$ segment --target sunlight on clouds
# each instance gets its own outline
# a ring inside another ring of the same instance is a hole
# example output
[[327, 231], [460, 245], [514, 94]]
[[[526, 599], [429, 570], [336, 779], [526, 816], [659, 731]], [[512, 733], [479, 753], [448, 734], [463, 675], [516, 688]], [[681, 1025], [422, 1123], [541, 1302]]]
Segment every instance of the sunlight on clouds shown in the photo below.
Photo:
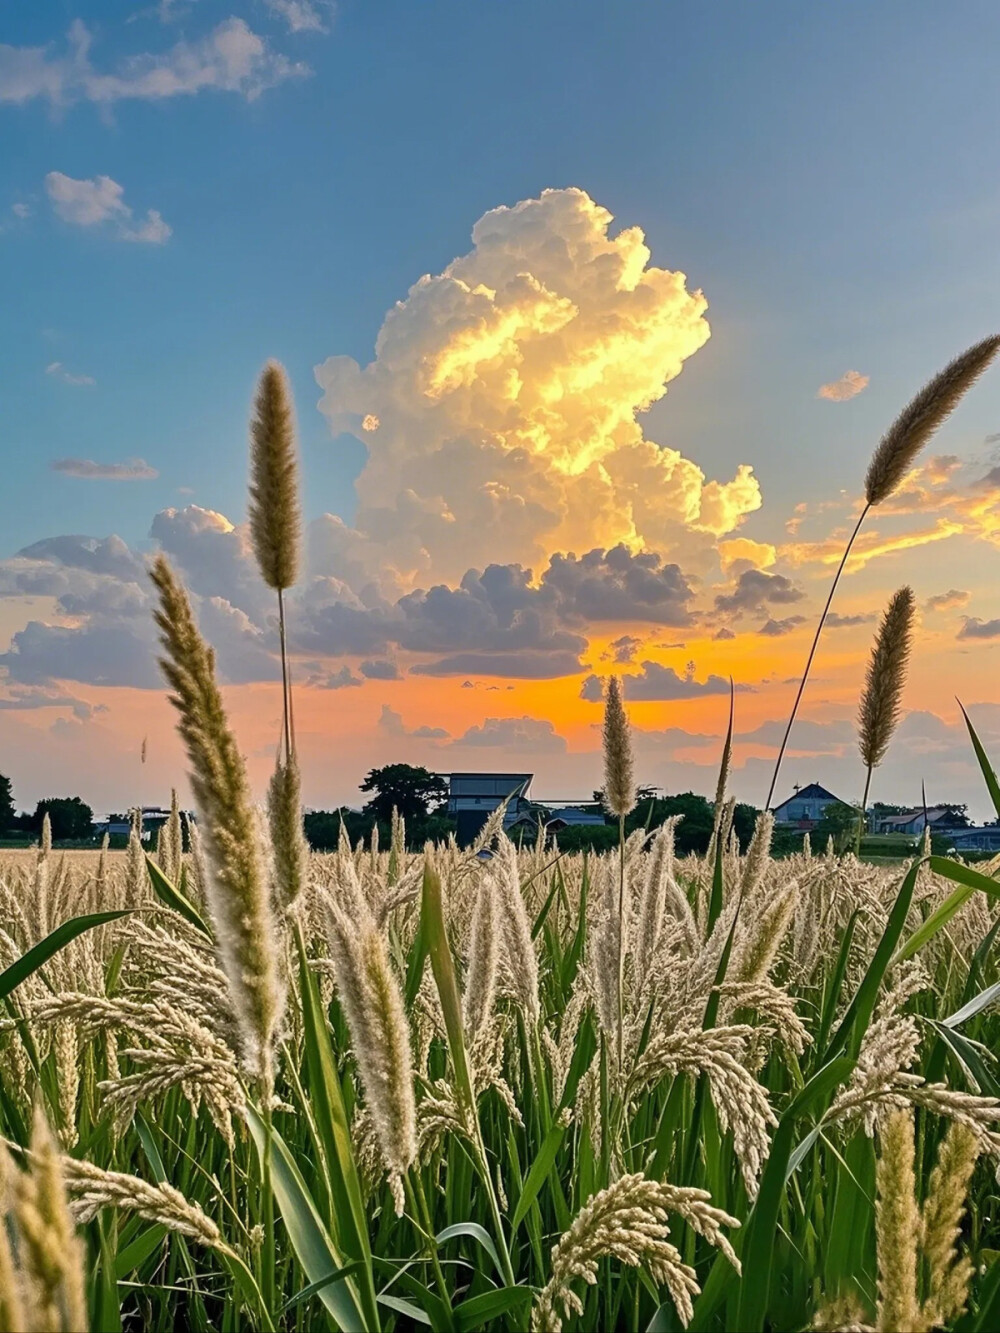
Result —
[[697, 464], [645, 437], [637, 415], [664, 396], [668, 384], [709, 337], [705, 297], [688, 291], [684, 275], [649, 266], [650, 253], [639, 227], [609, 235], [613, 216], [579, 189], [563, 189], [487, 213], [473, 228], [473, 249], [435, 276], [425, 275], [387, 315], [376, 342], [376, 359], [364, 368], [349, 357], [332, 357], [315, 369], [323, 395], [320, 405], [333, 430], [363, 437], [369, 457], [357, 483], [359, 502], [355, 531], [342, 533], [344, 546], [372, 577], [384, 576], [385, 565], [403, 589], [432, 578], [457, 579], [484, 558], [541, 568], [553, 552], [625, 545], [673, 554], [704, 553], [762, 503], [753, 469], [743, 464], [731, 481], [707, 481]]
[[776, 558], [776, 549], [772, 544], [741, 537], [720, 541], [718, 547], [723, 573], [727, 576], [734, 572], [740, 573], [744, 568], [767, 569], [774, 565]]
[[849, 370], [837, 380], [822, 385], [817, 392], [817, 397], [828, 401], [839, 402], [847, 401], [855, 397], [863, 391], [869, 383], [869, 377], [854, 370]]

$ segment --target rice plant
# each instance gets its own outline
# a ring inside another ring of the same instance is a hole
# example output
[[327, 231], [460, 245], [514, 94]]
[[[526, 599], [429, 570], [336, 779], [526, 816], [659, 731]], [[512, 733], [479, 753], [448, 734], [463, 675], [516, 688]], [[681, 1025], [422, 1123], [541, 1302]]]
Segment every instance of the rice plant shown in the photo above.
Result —
[[[164, 660], [200, 817], [184, 853], [178, 814], [165, 829], [157, 857], [146, 856], [135, 825], [127, 854], [87, 864], [56, 852], [44, 833], [36, 858], [0, 860], [0, 1329], [287, 1330], [609, 1330], [988, 1329], [1000, 1326], [1000, 1229], [993, 1219], [1000, 1154], [1000, 1084], [996, 1070], [1000, 859], [982, 868], [924, 853], [899, 869], [809, 850], [776, 861], [768, 812], [741, 853], [727, 789], [733, 725], [722, 752], [712, 843], [706, 856], [677, 856], [674, 821], [625, 836], [635, 788], [627, 718], [616, 681], [605, 703], [606, 804], [620, 824], [618, 847], [598, 856], [511, 844], [500, 807], [473, 844], [408, 849], [401, 818], [387, 847], [342, 844], [334, 854], [310, 854], [302, 836], [288, 660], [278, 762], [265, 811], [254, 807], [238, 745], [184, 589], [163, 559], [154, 568]], [[294, 579], [297, 532], [291, 416], [279, 370], [268, 369], [255, 431], [255, 542], [279, 597]], [[909, 589], [894, 598], [877, 642], [862, 709], [862, 754], [869, 780], [892, 736], [909, 642]], [[970, 737], [1000, 817], [1000, 788], [970, 721]], [[278, 486], [287, 522], [269, 528], [265, 510]]]

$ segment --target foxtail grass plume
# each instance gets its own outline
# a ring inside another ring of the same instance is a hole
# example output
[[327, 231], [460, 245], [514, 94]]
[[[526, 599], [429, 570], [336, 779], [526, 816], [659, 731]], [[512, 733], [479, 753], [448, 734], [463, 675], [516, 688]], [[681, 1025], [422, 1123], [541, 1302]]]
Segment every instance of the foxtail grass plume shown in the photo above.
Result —
[[892, 495], [910, 468], [920, 450], [951, 413], [966, 392], [987, 368], [1000, 348], [1000, 335], [993, 335], [972, 346], [953, 360], [926, 384], [902, 411], [883, 436], [871, 459], [866, 477], [865, 494], [867, 505], [876, 507]]
[[345, 1014], [364, 1091], [366, 1108], [373, 1124], [392, 1188], [397, 1214], [402, 1215], [404, 1200], [402, 1181], [417, 1153], [416, 1118], [410, 1033], [400, 987], [390, 963], [385, 941], [370, 914], [363, 911], [350, 918], [329, 898], [326, 902], [329, 945], [340, 999]]
[[307, 882], [309, 851], [304, 835], [301, 799], [301, 777], [294, 752], [283, 761], [279, 756], [268, 788], [267, 811], [275, 865], [275, 891], [276, 905], [283, 910], [291, 909]]
[[480, 881], [472, 916], [468, 956], [463, 999], [463, 1015], [467, 1039], [471, 1043], [492, 1014], [496, 988], [499, 953], [499, 936], [497, 914], [496, 889], [490, 878], [485, 877]]
[[893, 595], [880, 624], [870, 657], [859, 716], [859, 749], [869, 774], [884, 758], [897, 723], [911, 645], [915, 604], [913, 591], [905, 585]]
[[603, 735], [604, 777], [604, 803], [609, 813], [622, 819], [634, 808], [636, 797], [633, 758], [629, 723], [623, 704], [619, 678], [613, 675], [608, 682], [605, 700]]
[[301, 518], [297, 488], [298, 465], [292, 403], [285, 370], [274, 360], [267, 363], [260, 377], [251, 426], [250, 532], [257, 563], [264, 581], [275, 591], [285, 591], [295, 583], [298, 571]]
[[243, 1040], [245, 1061], [269, 1090], [272, 1077], [272, 1052], [282, 1008], [276, 930], [271, 910], [270, 887], [243, 760], [229, 727], [214, 671], [214, 654], [198, 633], [186, 594], [166, 560], [159, 556], [151, 573], [161, 601], [155, 616], [165, 654], [160, 664], [174, 692], [172, 702], [180, 714], [178, 729], [186, 747], [208, 869], [206, 895]]
[[881, 439], [870, 461], [865, 483], [865, 501], [833, 579], [829, 593], [818, 623], [778, 753], [765, 805], [770, 809], [785, 751], [824, 625], [843, 571], [868, 512], [890, 498], [906, 475], [921, 449], [991, 362], [1000, 347], [1000, 335], [993, 335], [974, 345], [951, 362], [914, 397]]
[[158, 860], [166, 878], [173, 883], [179, 883], [183, 860], [183, 834], [176, 788], [171, 790], [171, 811], [168, 819], [161, 828], [158, 843]]

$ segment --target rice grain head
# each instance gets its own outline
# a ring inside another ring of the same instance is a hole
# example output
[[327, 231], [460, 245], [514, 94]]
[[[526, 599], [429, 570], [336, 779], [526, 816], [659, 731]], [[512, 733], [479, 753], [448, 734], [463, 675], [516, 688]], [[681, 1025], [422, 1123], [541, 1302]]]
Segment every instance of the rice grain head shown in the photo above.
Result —
[[922, 1211], [922, 1246], [928, 1274], [928, 1296], [925, 1305], [928, 1327], [945, 1326], [964, 1312], [974, 1267], [967, 1255], [960, 1256], [957, 1248], [970, 1180], [981, 1150], [980, 1138], [973, 1128], [961, 1122], [953, 1121], [939, 1147], [937, 1163], [931, 1175], [926, 1199]]
[[294, 585], [298, 574], [301, 518], [297, 487], [298, 464], [292, 402], [286, 374], [280, 363], [272, 360], [267, 363], [260, 377], [251, 428], [251, 474], [249, 515], [251, 538], [259, 569], [264, 580], [272, 589], [282, 591]]
[[883, 436], [872, 457], [866, 477], [865, 494], [868, 506], [878, 506], [893, 494], [909, 470], [920, 450], [950, 414], [965, 393], [986, 369], [1000, 347], [1000, 336], [994, 335], [982, 340], [957, 357], [925, 385], [903, 410]]
[[913, 1113], [906, 1110], [893, 1110], [883, 1120], [880, 1152], [876, 1169], [876, 1240], [878, 1268], [878, 1326], [882, 1333], [918, 1333], [924, 1327], [917, 1295], [917, 1249], [920, 1230], [920, 1218], [915, 1200]]
[[608, 683], [605, 701], [603, 733], [604, 775], [605, 782], [604, 803], [610, 814], [623, 819], [635, 805], [634, 767], [629, 723], [623, 704], [619, 678], [613, 675]]
[[277, 937], [270, 901], [270, 887], [244, 764], [228, 722], [214, 672], [214, 655], [197, 632], [187, 596], [162, 555], [154, 563], [152, 577], [161, 598], [155, 616], [165, 653], [160, 664], [174, 692], [171, 700], [181, 716], [177, 727], [186, 747], [207, 866], [206, 895], [241, 1032], [246, 1063], [269, 1090], [272, 1084], [272, 1053], [282, 1009]]
[[88, 1327], [87, 1307], [84, 1287], [84, 1249], [76, 1233], [75, 1224], [69, 1209], [58, 1151], [42, 1112], [36, 1107], [31, 1141], [29, 1170], [18, 1173], [14, 1187], [14, 1213], [23, 1289], [31, 1311], [30, 1328], [41, 1333], [78, 1333]]
[[859, 747], [864, 764], [870, 769], [879, 765], [886, 753], [897, 723], [911, 645], [915, 603], [912, 589], [905, 585], [894, 594], [883, 616], [870, 657], [859, 715]]

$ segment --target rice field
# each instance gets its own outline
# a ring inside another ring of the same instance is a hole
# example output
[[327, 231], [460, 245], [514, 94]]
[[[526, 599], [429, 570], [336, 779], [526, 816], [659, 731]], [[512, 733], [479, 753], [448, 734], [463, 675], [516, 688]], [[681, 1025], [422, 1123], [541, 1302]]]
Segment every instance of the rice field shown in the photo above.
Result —
[[[622, 854], [561, 856], [550, 845], [518, 851], [495, 828], [484, 831], [490, 858], [452, 846], [407, 853], [401, 824], [390, 847], [310, 856], [299, 896], [272, 920], [280, 1009], [267, 1076], [248, 1060], [245, 1021], [207, 922], [204, 850], [172, 864], [168, 837], [152, 867], [139, 847], [100, 863], [50, 852], [0, 860], [4, 1001], [0, 1112], [6, 1151], [5, 1327], [575, 1329], [943, 1327], [993, 1328], [1000, 1308], [994, 1213], [1000, 1130], [994, 1067], [997, 909], [992, 880], [952, 863], [947, 878], [919, 859], [902, 872], [812, 853], [772, 862], [767, 817], [742, 858], [721, 814], [719, 857], [675, 859], [672, 826], [627, 840]], [[67, 942], [11, 987], [12, 966], [61, 933]]]
[[[298, 517], [291, 415], [279, 367], [263, 374], [252, 436], [251, 528], [261, 574], [276, 594], [283, 664], [283, 744], [264, 807], [257, 806], [187, 594], [162, 555], [153, 565], [163, 657], [199, 817], [186, 853], [178, 805], [148, 856], [136, 822], [126, 854], [57, 853], [45, 827], [38, 849], [0, 855], [0, 1330], [414, 1330], [592, 1330], [988, 1330], [1000, 1327], [998, 968], [1000, 858], [977, 868], [922, 850], [903, 865], [872, 865], [831, 848], [772, 859], [772, 815], [763, 813], [744, 855], [735, 836], [728, 786], [732, 725], [722, 753], [709, 854], [677, 857], [674, 821], [625, 836], [625, 816], [636, 799], [629, 726], [615, 679], [605, 692], [605, 804], [622, 829], [617, 849], [600, 855], [562, 854], [554, 843], [514, 847], [496, 810], [473, 846], [410, 847], [398, 818], [387, 842], [310, 855], [304, 840], [282, 593], [296, 581]], [[995, 338], [970, 349], [916, 397], [875, 451], [859, 522], [899, 484], [917, 451], [1000, 346]], [[861, 705], [860, 750], [867, 785], [892, 739], [910, 653], [913, 595], [900, 589], [878, 631]], [[1000, 818], [1000, 786], [970, 722], [970, 743]]]

